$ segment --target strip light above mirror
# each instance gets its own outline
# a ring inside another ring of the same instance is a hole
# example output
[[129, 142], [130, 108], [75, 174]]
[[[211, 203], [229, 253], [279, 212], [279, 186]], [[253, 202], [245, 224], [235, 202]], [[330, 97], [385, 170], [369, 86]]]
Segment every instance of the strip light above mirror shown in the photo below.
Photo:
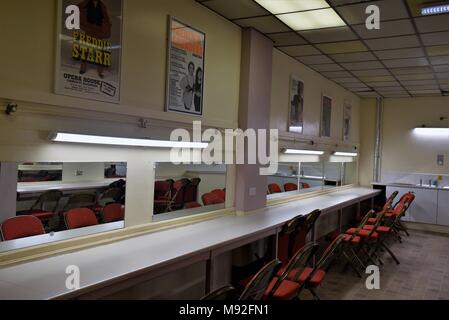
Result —
[[336, 156], [347, 157], [357, 157], [358, 155], [358, 153], [346, 152], [335, 152], [332, 154]]
[[324, 153], [324, 151], [311, 150], [307, 150], [289, 149], [283, 149], [282, 153], [283, 152], [285, 154], [289, 154], [306, 155], [323, 155]]
[[187, 142], [177, 141], [161, 140], [139, 139], [129, 138], [113, 137], [66, 133], [54, 132], [49, 135], [49, 140], [56, 142], [72, 143], [93, 144], [105, 145], [120, 146], [148, 147], [161, 148], [180, 148], [203, 149], [207, 148], [208, 143], [196, 142]]
[[413, 130], [414, 134], [419, 135], [433, 137], [448, 137], [449, 135], [449, 128], [426, 127], [425, 127], [424, 126], [422, 127], [418, 127]]

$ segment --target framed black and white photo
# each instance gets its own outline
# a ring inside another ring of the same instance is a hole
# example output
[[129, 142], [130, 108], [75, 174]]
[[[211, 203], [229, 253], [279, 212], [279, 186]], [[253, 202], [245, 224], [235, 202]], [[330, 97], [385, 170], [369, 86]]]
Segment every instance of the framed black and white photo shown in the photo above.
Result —
[[352, 107], [350, 103], [349, 102], [345, 102], [343, 109], [343, 141], [349, 141], [350, 139], [351, 127], [352, 123]]
[[288, 131], [303, 134], [303, 127], [304, 123], [303, 119], [304, 107], [304, 83], [296, 76], [292, 75], [290, 78], [290, 89], [289, 110], [289, 114]]
[[168, 59], [167, 83], [166, 111], [179, 112], [199, 116], [203, 116], [204, 67], [205, 57], [205, 44], [206, 34], [172, 17], [169, 17], [169, 24]]
[[322, 97], [322, 101], [321, 118], [320, 133], [321, 137], [331, 137], [331, 132], [332, 110], [332, 98], [324, 95]]

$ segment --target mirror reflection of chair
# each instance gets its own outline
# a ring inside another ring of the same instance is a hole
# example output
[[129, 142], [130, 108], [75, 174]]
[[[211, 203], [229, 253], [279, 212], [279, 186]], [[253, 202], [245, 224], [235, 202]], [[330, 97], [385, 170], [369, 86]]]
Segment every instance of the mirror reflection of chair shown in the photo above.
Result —
[[216, 189], [210, 192], [216, 195], [216, 196], [224, 201], [225, 201], [226, 197], [226, 192], [222, 189]]
[[63, 195], [62, 191], [56, 190], [49, 190], [49, 191], [42, 193], [30, 209], [29, 214], [37, 218], [41, 221], [48, 226], [50, 219], [54, 218], [58, 214], [56, 214], [58, 206]]
[[123, 205], [119, 203], [113, 203], [105, 206], [102, 211], [102, 218], [104, 223], [109, 223], [119, 221], [123, 221], [125, 216], [125, 211]]
[[186, 203], [193, 202], [197, 202], [198, 200], [198, 190], [201, 179], [199, 178], [193, 178], [189, 181], [191, 182], [185, 187], [184, 194], [184, 202]]
[[71, 209], [78, 208], [90, 208], [94, 206], [96, 202], [97, 198], [97, 197], [96, 193], [77, 193], [79, 194], [74, 194], [70, 196], [67, 202], [64, 207], [63, 212], [66, 212]]
[[302, 184], [302, 188], [305, 189], [310, 189], [311, 187], [312, 186], [308, 183], [303, 182]]
[[284, 188], [285, 192], [296, 191], [298, 190], [298, 188], [297, 184], [291, 183], [286, 183], [285, 185], [284, 183]]
[[190, 209], [199, 208], [203, 206], [197, 202], [189, 202], [185, 204], [184, 209]]
[[213, 193], [207, 193], [202, 195], [202, 200], [204, 205], [207, 206], [218, 204], [222, 204], [226, 201], [215, 194]]
[[40, 235], [45, 234], [45, 231], [41, 221], [37, 218], [33, 216], [29, 215], [23, 215], [10, 218], [6, 220], [1, 224], [0, 228], [2, 239], [5, 241], [13, 240], [28, 237]]
[[270, 194], [282, 193], [282, 191], [279, 185], [274, 183], [270, 184], [268, 186], [269, 195]]
[[99, 225], [95, 213], [91, 209], [85, 208], [75, 208], [77, 209], [72, 209], [65, 213], [64, 216], [65, 223], [68, 230], [81, 228], [90, 226]]

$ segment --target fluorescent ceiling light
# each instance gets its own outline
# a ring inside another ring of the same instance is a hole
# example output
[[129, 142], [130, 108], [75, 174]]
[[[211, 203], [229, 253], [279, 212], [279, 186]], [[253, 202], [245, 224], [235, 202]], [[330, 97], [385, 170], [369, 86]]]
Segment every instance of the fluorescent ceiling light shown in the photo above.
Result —
[[254, 0], [259, 4], [267, 10], [273, 14], [277, 14], [293, 12], [300, 11], [311, 10], [323, 8], [328, 8], [330, 7], [325, 0]]
[[333, 154], [336, 156], [351, 157], [357, 157], [358, 155], [358, 153], [344, 152], [334, 152]]
[[58, 132], [50, 134], [49, 139], [56, 142], [78, 143], [87, 144], [98, 144], [105, 145], [126, 146], [145, 147], [166, 148], [182, 148], [205, 149], [208, 145], [207, 143], [193, 142], [172, 141], [158, 140], [140, 139], [126, 138], [112, 137], [65, 133]]
[[345, 26], [346, 24], [332, 8], [325, 9], [316, 10], [293, 13], [282, 14], [275, 16], [295, 31], [299, 31], [316, 29]]
[[426, 6], [421, 9], [421, 14], [426, 16], [427, 15], [431, 15], [440, 14], [449, 13], [449, 4], [439, 4], [441, 5]]
[[323, 155], [324, 153], [324, 151], [307, 150], [289, 149], [285, 149], [283, 152], [286, 154], [294, 154], [311, 155]]
[[424, 127], [414, 128], [414, 133], [418, 135], [429, 136], [437, 137], [440, 136], [445, 137], [449, 137], [449, 128], [436, 128]]
[[302, 133], [303, 129], [303, 127], [301, 126], [290, 126], [289, 129], [290, 132]]

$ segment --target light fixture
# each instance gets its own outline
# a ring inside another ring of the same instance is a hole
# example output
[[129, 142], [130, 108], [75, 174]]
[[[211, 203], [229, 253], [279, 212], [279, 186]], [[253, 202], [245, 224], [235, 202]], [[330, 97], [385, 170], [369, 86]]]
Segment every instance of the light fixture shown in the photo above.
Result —
[[429, 15], [442, 14], [449, 13], [449, 4], [447, 3], [445, 4], [429, 5], [421, 7], [421, 14], [425, 16]]
[[332, 154], [336, 156], [349, 157], [357, 157], [358, 155], [358, 153], [348, 152], [335, 152]]
[[302, 0], [254, 0], [287, 25], [293, 30], [298, 31], [345, 26], [345, 23], [336, 12], [325, 0], [310, 0], [306, 1]]
[[449, 137], [449, 128], [445, 128], [427, 127], [418, 127], [413, 130], [414, 134], [424, 136], [431, 136], [436, 137], [440, 136], [445, 137]]
[[324, 151], [308, 150], [290, 149], [284, 149], [283, 152], [285, 154], [291, 154], [308, 155], [323, 155], [324, 153]]
[[77, 143], [88, 144], [98, 144], [103, 145], [124, 146], [146, 147], [165, 148], [181, 148], [204, 149], [208, 147], [208, 143], [194, 142], [171, 141], [165, 140], [136, 139], [132, 138], [127, 138], [113, 137], [89, 135], [55, 132], [50, 134], [49, 139], [55, 142]]
[[273, 14], [278, 14], [309, 10], [312, 10], [324, 8], [330, 8], [329, 4], [324, 0], [306, 0], [308, 1], [300, 0], [254, 0], [267, 10]]

